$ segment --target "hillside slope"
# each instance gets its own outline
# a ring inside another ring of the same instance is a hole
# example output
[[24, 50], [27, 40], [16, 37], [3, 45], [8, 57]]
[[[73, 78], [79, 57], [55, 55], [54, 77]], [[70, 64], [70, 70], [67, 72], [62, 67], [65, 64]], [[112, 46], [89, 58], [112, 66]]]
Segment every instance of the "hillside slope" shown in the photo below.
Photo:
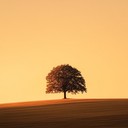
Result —
[[67, 128], [90, 127], [120, 127], [118, 128], [128, 127], [128, 99], [114, 99], [108, 100], [110, 99], [102, 100], [73, 100], [67, 99], [69, 100], [59, 100], [34, 102], [30, 102], [25, 104], [19, 103], [19, 105], [15, 104], [15, 107], [14, 104], [10, 107], [6, 105], [0, 108], [0, 128], [51, 128], [58, 128], [62, 127], [63, 128], [67, 127]]

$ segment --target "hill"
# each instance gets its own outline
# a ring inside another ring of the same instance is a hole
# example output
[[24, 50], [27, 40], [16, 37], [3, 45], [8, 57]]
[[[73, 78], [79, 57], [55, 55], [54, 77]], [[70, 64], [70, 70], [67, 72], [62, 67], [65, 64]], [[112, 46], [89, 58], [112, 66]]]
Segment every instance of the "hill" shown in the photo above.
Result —
[[70, 128], [74, 128], [83, 127], [81, 128], [88, 127], [104, 127], [108, 128], [113, 127], [123, 128], [128, 127], [128, 99], [84, 99], [78, 100], [74, 99], [69, 99], [65, 100], [54, 100], [44, 101], [28, 102], [20, 103], [6, 104], [0, 105], [0, 128], [61, 128], [59, 127], [66, 128], [64, 127]]

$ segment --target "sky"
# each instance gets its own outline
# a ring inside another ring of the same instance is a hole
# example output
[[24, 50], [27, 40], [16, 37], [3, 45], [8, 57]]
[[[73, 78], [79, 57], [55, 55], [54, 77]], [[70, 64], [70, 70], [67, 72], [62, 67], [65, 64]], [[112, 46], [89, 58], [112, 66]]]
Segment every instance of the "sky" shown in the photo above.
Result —
[[128, 0], [0, 0], [0, 103], [28, 101], [55, 99], [63, 99], [63, 93], [57, 94], [45, 94], [46, 86], [46, 76], [52, 69], [52, 68], [62, 64], [68, 64], [78, 69], [85, 79], [88, 92], [83, 94], [71, 95], [73, 94], [67, 94], [68, 99], [69, 98], [128, 98], [128, 79], [127, 81], [128, 73]]

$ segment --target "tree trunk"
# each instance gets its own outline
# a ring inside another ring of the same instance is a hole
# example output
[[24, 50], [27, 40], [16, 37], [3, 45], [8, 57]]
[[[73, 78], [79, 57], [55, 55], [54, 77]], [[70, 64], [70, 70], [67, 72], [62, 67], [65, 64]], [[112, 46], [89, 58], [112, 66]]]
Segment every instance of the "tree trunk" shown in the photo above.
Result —
[[64, 91], [64, 99], [66, 99], [66, 91]]

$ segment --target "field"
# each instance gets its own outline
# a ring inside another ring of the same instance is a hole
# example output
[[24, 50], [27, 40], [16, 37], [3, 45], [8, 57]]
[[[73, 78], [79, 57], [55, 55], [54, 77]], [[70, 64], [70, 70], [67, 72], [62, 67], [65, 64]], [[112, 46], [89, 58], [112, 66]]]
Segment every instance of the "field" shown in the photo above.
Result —
[[82, 100], [74, 99], [68, 99], [64, 100], [58, 100], [40, 101], [32, 102], [20, 103], [6, 104], [0, 105], [0, 128], [86, 128], [92, 127], [103, 128], [128, 128], [128, 99], [80, 99]]

